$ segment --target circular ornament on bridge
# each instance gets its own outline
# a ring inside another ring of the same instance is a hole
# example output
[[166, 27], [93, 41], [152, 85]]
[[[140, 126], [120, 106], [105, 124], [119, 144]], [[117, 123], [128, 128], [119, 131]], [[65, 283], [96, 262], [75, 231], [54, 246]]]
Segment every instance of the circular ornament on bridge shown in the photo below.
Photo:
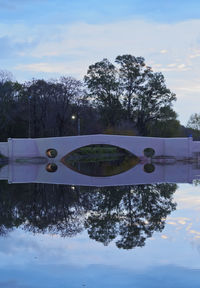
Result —
[[48, 163], [46, 167], [46, 171], [50, 172], [54, 172], [57, 171], [57, 167], [58, 168], [56, 164], [54, 163]]
[[145, 148], [143, 152], [146, 157], [153, 157], [155, 153], [155, 150], [152, 148]]
[[58, 154], [56, 149], [52, 148], [51, 148], [46, 151], [46, 155], [50, 158], [55, 158], [57, 155]]
[[147, 173], [151, 173], [155, 171], [155, 166], [153, 164], [149, 163], [148, 163], [144, 165], [144, 171]]

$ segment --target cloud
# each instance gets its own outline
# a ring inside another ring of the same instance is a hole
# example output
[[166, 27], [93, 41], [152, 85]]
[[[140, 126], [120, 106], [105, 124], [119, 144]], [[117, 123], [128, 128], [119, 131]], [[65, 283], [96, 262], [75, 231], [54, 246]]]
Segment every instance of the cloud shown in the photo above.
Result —
[[79, 75], [84, 75], [88, 66], [88, 62], [87, 64], [83, 64], [82, 62], [82, 66], [78, 65], [80, 64], [76, 62], [70, 63], [59, 63], [59, 62], [52, 64], [53, 63], [43, 62], [38, 62], [40, 63], [24, 64], [20, 64], [15, 66], [14, 68], [15, 70], [28, 71], [38, 73], [38, 72], [47, 73], [52, 73], [60, 75], [60, 74], [64, 75], [75, 76], [79, 78]]
[[152, 67], [155, 71], [164, 72], [168, 72], [173, 71], [178, 72], [182, 72], [186, 71], [191, 70], [191, 67], [186, 65], [187, 64], [169, 64], [165, 66], [164, 66], [160, 64], [154, 64], [156, 65], [152, 65]]
[[161, 55], [162, 54], [165, 54], [169, 52], [167, 51], [169, 50], [164, 49], [160, 50]]
[[[150, 22], [135, 20], [111, 23], [109, 24], [95, 25], [84, 23], [79, 23], [68, 25], [59, 25], [52, 27], [39, 26], [29, 33], [37, 38], [38, 43], [29, 49], [24, 49], [24, 57], [43, 59], [48, 58], [48, 65], [52, 65], [52, 70], [54, 65], [52, 59], [57, 59], [63, 63], [63, 58], [66, 57], [73, 59], [78, 59], [81, 66], [83, 59], [91, 63], [107, 57], [112, 59], [119, 54], [130, 53], [137, 56], [144, 56], [147, 62], [158, 70], [164, 72], [177, 71], [175, 72], [191, 70], [191, 65], [193, 65], [191, 56], [194, 49], [190, 47], [198, 44], [198, 30], [196, 27], [200, 26], [200, 21], [190, 21], [177, 24], [171, 24], [167, 25]], [[193, 31], [186, 39], [184, 32], [186, 26], [190, 26], [186, 29]], [[164, 45], [167, 49], [161, 49]], [[157, 65], [158, 61], [162, 64]], [[180, 37], [177, 39], [177, 34]]]
[[[85, 22], [58, 25], [43, 25], [27, 26], [19, 23], [11, 27], [5, 24], [0, 24], [0, 35], [2, 43], [1, 47], [3, 52], [6, 57], [12, 56], [12, 63], [7, 60], [7, 69], [14, 70], [15, 68], [16, 75], [24, 75], [25, 80], [29, 80], [31, 75], [35, 78], [43, 73], [46, 78], [52, 77], [53, 74], [61, 75], [63, 74], [72, 75], [81, 79], [86, 72], [89, 65], [108, 57], [112, 62], [117, 55], [128, 54], [145, 57], [147, 65], [153, 66], [154, 71], [159, 71], [163, 73], [166, 79], [168, 87], [177, 94], [178, 100], [176, 106], [177, 112], [182, 115], [181, 120], [185, 124], [192, 113], [196, 112], [199, 100], [197, 96], [199, 84], [200, 62], [200, 38], [199, 32], [200, 20], [193, 20], [170, 24], [163, 24], [150, 21], [130, 19], [125, 21], [121, 21], [103, 24], [89, 24]], [[188, 105], [191, 109], [187, 109]]]

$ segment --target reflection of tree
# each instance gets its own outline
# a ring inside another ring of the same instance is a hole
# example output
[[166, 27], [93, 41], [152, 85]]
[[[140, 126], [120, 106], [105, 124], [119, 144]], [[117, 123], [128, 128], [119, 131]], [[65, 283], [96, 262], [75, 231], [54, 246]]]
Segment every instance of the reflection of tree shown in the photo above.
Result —
[[104, 193], [99, 195], [100, 198], [101, 196], [100, 205], [93, 204], [96, 205], [86, 221], [86, 225], [90, 238], [103, 242], [106, 245], [112, 240], [118, 236], [120, 236], [116, 243], [117, 247], [126, 249], [130, 249], [139, 246], [144, 246], [146, 238], [151, 237], [154, 231], [162, 231], [164, 227], [166, 216], [175, 209], [176, 205], [172, 201], [172, 195], [176, 189], [176, 185], [172, 184], [159, 184], [155, 185], [141, 185], [133, 187], [118, 188], [120, 191], [111, 191], [110, 193], [105, 189]]
[[89, 237], [108, 245], [112, 240], [116, 239], [116, 244], [118, 248], [130, 249], [139, 246], [144, 246], [146, 238], [151, 237], [154, 231], [160, 231], [164, 228], [165, 220], [168, 214], [175, 209], [176, 205], [172, 201], [172, 196], [176, 189], [176, 185], [172, 184], [143, 185], [135, 186], [109, 187], [102, 188], [80, 187], [73, 187], [58, 185], [31, 184], [25, 185], [7, 185], [4, 183], [0, 188], [0, 235], [4, 235], [15, 227], [21, 227], [26, 230], [35, 233], [44, 233], [59, 234], [64, 237], [69, 237], [81, 232], [85, 227], [88, 231]]
[[62, 236], [72, 236], [82, 231], [83, 226], [80, 217], [82, 214], [82, 207], [79, 203], [78, 193], [67, 186], [63, 186], [36, 184], [31, 184], [27, 185], [0, 185], [0, 222], [0, 236], [1, 234], [1, 228], [3, 225], [7, 228], [13, 228], [21, 225], [25, 230], [31, 231], [34, 233], [58, 233]]
[[78, 194], [67, 186], [63, 186], [35, 184], [33, 192], [31, 195], [31, 205], [26, 205], [26, 209], [20, 209], [20, 214], [23, 213], [23, 216], [26, 220], [24, 228], [35, 233], [46, 233], [59, 234], [64, 237], [69, 236], [67, 237], [73, 236], [82, 231], [83, 227], [81, 219], [81, 216], [83, 213], [81, 205], [79, 205], [79, 199]]

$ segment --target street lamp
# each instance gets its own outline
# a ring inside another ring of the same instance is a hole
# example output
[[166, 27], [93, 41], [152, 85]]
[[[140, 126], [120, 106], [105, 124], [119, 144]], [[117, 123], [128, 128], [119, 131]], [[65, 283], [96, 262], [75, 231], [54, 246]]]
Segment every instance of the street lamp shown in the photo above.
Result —
[[73, 114], [71, 117], [72, 120], [75, 120], [77, 117], [77, 134], [80, 135], [80, 120], [79, 116], [77, 116]]
[[28, 121], [28, 138], [31, 138], [31, 96], [28, 96], [28, 105], [29, 113], [28, 111], [29, 115], [28, 118], [29, 116]]

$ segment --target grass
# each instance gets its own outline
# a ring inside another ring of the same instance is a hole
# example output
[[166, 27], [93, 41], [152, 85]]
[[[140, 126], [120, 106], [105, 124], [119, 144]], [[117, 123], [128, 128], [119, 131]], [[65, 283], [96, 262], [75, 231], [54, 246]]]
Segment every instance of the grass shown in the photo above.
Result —
[[106, 161], [104, 162], [113, 161], [118, 159], [121, 157], [128, 157], [138, 159], [137, 157], [128, 151], [115, 146], [99, 144], [100, 145], [93, 145], [82, 147], [74, 151], [63, 157], [61, 161], [65, 163], [68, 162], [73, 163], [78, 161], [81, 162], [99, 162]]
[[111, 153], [109, 154], [117, 153], [119, 149], [118, 148], [118, 147], [107, 145], [92, 145], [88, 146], [82, 147], [78, 149], [75, 151], [74, 152], [80, 155], [85, 154], [83, 155], [90, 154], [96, 154]]

